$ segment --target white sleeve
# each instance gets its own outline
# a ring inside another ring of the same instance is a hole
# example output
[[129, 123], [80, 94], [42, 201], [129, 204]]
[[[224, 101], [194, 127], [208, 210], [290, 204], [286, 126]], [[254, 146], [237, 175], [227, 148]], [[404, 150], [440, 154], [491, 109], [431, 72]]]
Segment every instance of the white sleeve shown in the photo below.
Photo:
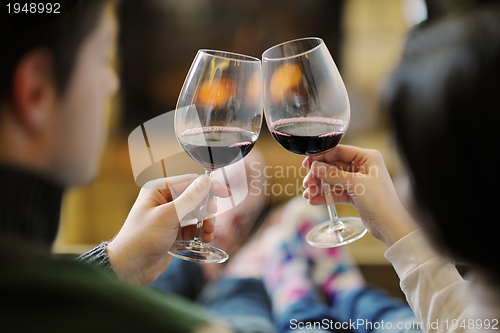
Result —
[[393, 265], [400, 279], [400, 286], [405, 295], [408, 302], [422, 326], [423, 332], [462, 332], [462, 327], [455, 330], [450, 329], [452, 319], [463, 320], [468, 307], [472, 303], [467, 295], [467, 291], [469, 283], [462, 278], [451, 261], [435, 252], [420, 230], [416, 230], [398, 241], [386, 251], [385, 256]]

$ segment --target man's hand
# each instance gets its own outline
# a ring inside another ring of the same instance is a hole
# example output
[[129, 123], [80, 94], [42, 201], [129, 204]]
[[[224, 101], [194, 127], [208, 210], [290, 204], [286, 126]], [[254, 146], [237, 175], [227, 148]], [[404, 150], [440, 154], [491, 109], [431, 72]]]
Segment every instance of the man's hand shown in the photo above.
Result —
[[[208, 194], [221, 197], [227, 197], [231, 194], [226, 187], [217, 182], [212, 182], [208, 176], [201, 176], [195, 179], [196, 175], [183, 176], [159, 179], [142, 188], [121, 230], [108, 245], [107, 252], [113, 268], [119, 278], [137, 285], [147, 285], [154, 281], [169, 265], [172, 259], [168, 252], [176, 239], [193, 239], [196, 232], [196, 225], [189, 225], [181, 228], [180, 223], [183, 219], [196, 217], [196, 209]], [[211, 234], [214, 230], [214, 224], [210, 219], [206, 219], [203, 224], [204, 233], [202, 238], [204, 242], [209, 242], [213, 239]], [[214, 199], [209, 199], [208, 212], [214, 214], [217, 209]]]

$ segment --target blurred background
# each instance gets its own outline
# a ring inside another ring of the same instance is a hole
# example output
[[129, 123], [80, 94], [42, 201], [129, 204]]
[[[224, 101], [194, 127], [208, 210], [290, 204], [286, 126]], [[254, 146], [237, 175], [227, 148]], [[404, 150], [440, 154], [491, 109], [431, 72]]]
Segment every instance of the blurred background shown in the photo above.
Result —
[[[251, 55], [260, 58], [263, 51], [276, 44], [293, 39], [313, 36], [323, 38], [333, 57], [345, 82], [350, 99], [352, 116], [350, 127], [342, 143], [377, 149], [382, 152], [391, 174], [398, 187], [404, 188], [401, 165], [388, 130], [387, 117], [379, 107], [379, 95], [386, 79], [398, 61], [407, 31], [428, 17], [440, 13], [442, 7], [428, 8], [423, 0], [187, 0], [122, 0], [115, 10], [120, 26], [116, 64], [121, 77], [121, 92], [110, 105], [109, 120], [109, 138], [102, 156], [100, 174], [92, 185], [69, 192], [64, 199], [61, 228], [53, 251], [77, 253], [83, 252], [104, 240], [109, 240], [119, 231], [139, 191], [139, 187], [135, 184], [128, 153], [127, 138], [132, 130], [154, 117], [175, 109], [177, 98], [196, 51], [201, 48], [218, 49]], [[361, 266], [369, 281], [399, 293], [397, 278], [392, 268], [383, 256], [385, 245], [368, 235], [347, 247]], [[300, 167], [303, 157], [287, 152], [274, 141], [264, 125], [256, 145], [273, 171], [291, 165]], [[278, 205], [292, 198], [290, 192], [301, 195], [303, 172], [284, 173], [272, 180], [274, 184], [294, 184], [294, 190], [287, 193], [275, 191], [269, 198], [272, 205]], [[339, 206], [339, 216], [356, 215], [356, 210], [348, 206]]]

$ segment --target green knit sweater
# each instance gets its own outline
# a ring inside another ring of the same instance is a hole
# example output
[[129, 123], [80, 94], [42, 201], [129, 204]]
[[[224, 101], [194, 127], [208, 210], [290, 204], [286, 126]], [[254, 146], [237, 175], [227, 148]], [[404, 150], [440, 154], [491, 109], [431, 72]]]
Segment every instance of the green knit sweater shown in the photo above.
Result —
[[121, 283], [111, 274], [100, 268], [81, 261], [54, 259], [49, 252], [50, 245], [53, 241], [57, 230], [63, 188], [50, 181], [30, 172], [7, 166], [0, 166], [0, 332], [191, 332], [213, 327], [216, 333], [226, 329], [215, 328], [201, 308], [180, 298], [151, 291], [134, 288]]

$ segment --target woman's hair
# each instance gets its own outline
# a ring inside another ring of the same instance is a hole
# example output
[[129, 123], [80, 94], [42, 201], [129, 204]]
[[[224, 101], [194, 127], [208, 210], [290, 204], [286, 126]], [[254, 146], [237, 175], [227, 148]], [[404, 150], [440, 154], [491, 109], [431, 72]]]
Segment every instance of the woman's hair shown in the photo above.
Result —
[[59, 93], [63, 94], [69, 82], [78, 52], [83, 41], [95, 28], [101, 17], [102, 11], [106, 0], [82, 0], [72, 9], [57, 18], [35, 27], [14, 33], [9, 25], [9, 18], [2, 16], [0, 20], [0, 44], [2, 48], [0, 55], [0, 100], [11, 96], [11, 89], [14, 70], [19, 62], [27, 53], [38, 48], [44, 48], [50, 50], [53, 61], [53, 74]]
[[422, 227], [435, 243], [450, 255], [487, 271], [500, 283], [500, 271], [496, 259], [491, 257], [499, 252], [496, 245], [499, 235], [496, 230], [496, 222], [500, 221], [494, 209], [500, 202], [496, 191], [500, 189], [499, 174], [498, 137], [495, 132], [500, 130], [500, 6], [496, 4], [477, 8], [473, 11], [422, 26], [409, 35], [402, 60], [391, 79], [384, 96], [384, 106], [390, 111], [397, 140], [410, 172], [415, 196], [422, 218]]

